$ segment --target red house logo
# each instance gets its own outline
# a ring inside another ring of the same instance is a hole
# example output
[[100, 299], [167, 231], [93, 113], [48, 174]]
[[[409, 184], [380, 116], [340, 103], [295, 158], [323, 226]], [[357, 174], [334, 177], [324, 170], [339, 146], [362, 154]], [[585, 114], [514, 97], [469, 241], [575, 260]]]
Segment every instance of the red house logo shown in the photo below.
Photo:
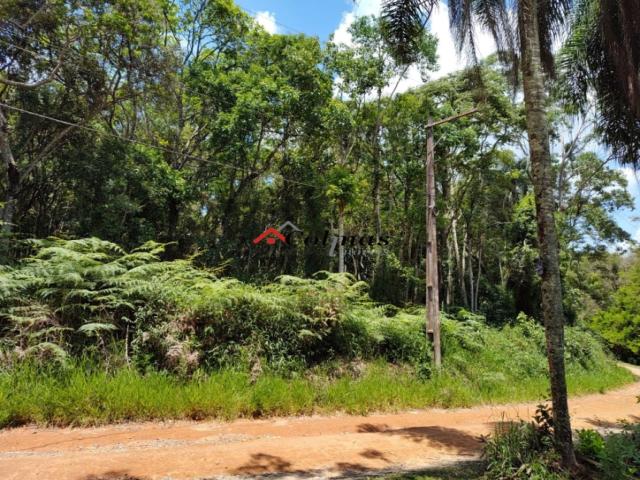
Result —
[[266, 229], [266, 230], [253, 240], [253, 244], [258, 244], [264, 240], [266, 240], [266, 243], [270, 245], [274, 245], [278, 240], [286, 244], [286, 237], [275, 228], [270, 227]]

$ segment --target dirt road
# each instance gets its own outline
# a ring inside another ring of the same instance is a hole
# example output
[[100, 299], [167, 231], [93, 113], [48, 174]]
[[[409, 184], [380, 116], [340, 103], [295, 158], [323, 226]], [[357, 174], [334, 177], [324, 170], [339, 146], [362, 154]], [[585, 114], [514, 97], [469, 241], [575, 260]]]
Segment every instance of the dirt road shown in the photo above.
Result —
[[[535, 410], [535, 403], [503, 406], [487, 406], [468, 409], [446, 410], [434, 409], [387, 415], [286, 418], [263, 420], [241, 420], [228, 423], [214, 422], [182, 422], [131, 424], [96, 428], [66, 429], [20, 428], [0, 432], [0, 478], [22, 480], [37, 479], [108, 480], [125, 479], [130, 480], [215, 478], [231, 476], [255, 476], [278, 473], [278, 477], [321, 478], [352, 475], [358, 472], [425, 468], [478, 457], [481, 446], [479, 436], [491, 433], [497, 421], [513, 419], [529, 419]], [[637, 402], [640, 386], [639, 382], [616, 391], [572, 399], [570, 405], [574, 428], [612, 427], [620, 419], [640, 421], [640, 406]]]

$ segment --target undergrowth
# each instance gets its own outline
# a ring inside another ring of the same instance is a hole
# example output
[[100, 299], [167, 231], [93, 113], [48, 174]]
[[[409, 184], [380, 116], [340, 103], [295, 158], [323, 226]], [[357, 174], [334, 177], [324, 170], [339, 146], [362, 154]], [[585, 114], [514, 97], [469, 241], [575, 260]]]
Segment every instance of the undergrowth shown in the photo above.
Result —
[[[218, 277], [216, 271], [197, 269], [187, 260], [161, 261], [163, 246], [152, 242], [128, 254], [116, 245], [96, 239], [70, 240], [50, 239], [30, 242], [33, 254], [15, 266], [0, 271], [0, 426], [28, 423], [83, 424], [166, 418], [230, 418], [340, 411], [355, 413], [434, 406], [457, 407], [483, 403], [545, 399], [548, 386], [544, 331], [535, 321], [522, 315], [502, 328], [489, 327], [482, 317], [461, 310], [456, 317], [442, 316], [443, 371], [434, 373], [425, 336], [423, 308], [403, 310], [391, 306], [374, 304], [367, 295], [366, 285], [349, 275], [321, 272], [311, 279], [284, 276], [271, 285], [257, 286]], [[566, 336], [568, 382], [572, 394], [604, 390], [631, 381], [631, 374], [615, 366], [593, 335], [578, 327], [569, 327]]]
[[640, 425], [622, 422], [617, 429], [604, 435], [592, 429], [578, 431], [576, 444], [577, 466], [570, 472], [562, 468], [559, 456], [554, 448], [552, 412], [544, 405], [539, 405], [534, 422], [500, 423], [494, 435], [486, 441], [483, 454], [486, 471], [483, 478], [490, 480], [628, 480], [637, 479], [640, 474]]

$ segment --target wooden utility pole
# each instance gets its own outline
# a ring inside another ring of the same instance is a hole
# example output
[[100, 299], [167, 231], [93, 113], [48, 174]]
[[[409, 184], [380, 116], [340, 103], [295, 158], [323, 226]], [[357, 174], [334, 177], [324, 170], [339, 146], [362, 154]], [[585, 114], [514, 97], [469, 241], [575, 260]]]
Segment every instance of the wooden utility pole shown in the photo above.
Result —
[[477, 108], [434, 122], [429, 118], [427, 126], [427, 142], [425, 167], [426, 217], [426, 245], [425, 268], [426, 302], [425, 309], [427, 333], [433, 345], [433, 358], [436, 368], [441, 368], [440, 312], [439, 297], [438, 256], [437, 248], [436, 201], [435, 170], [435, 151], [433, 137], [433, 127], [475, 113]]
[[439, 293], [436, 216], [435, 205], [436, 198], [435, 179], [434, 152], [433, 131], [432, 120], [429, 119], [427, 134], [426, 171], [426, 241], [425, 273], [426, 287], [426, 313], [427, 331], [433, 345], [433, 359], [436, 367], [440, 369], [441, 363]]

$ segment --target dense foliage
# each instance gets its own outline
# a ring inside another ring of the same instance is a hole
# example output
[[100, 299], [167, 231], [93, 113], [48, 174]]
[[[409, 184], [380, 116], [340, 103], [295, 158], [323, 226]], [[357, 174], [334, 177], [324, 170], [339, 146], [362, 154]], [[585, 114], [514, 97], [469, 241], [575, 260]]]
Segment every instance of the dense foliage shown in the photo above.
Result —
[[[472, 405], [477, 403], [546, 398], [547, 386], [544, 332], [541, 326], [523, 314], [501, 329], [488, 326], [483, 317], [461, 310], [455, 318], [443, 318], [443, 352], [447, 359], [443, 372], [432, 371], [422, 309], [401, 310], [394, 306], [375, 304], [367, 294], [367, 285], [348, 274], [319, 273], [312, 280], [283, 275], [278, 281], [261, 287], [217, 276], [216, 272], [197, 268], [188, 260], [161, 261], [163, 245], [149, 243], [128, 253], [112, 243], [93, 238], [80, 240], [52, 239], [26, 242], [32, 254], [15, 266], [0, 271], [0, 299], [2, 327], [0, 331], [0, 425], [13, 425], [32, 421], [61, 424], [88, 424], [136, 419], [225, 417], [308, 413], [339, 409], [356, 413], [389, 408]], [[599, 390], [628, 382], [629, 374], [613, 365], [598, 342], [582, 328], [572, 327], [566, 332], [571, 391], [576, 392]]]
[[604, 309], [594, 312], [590, 317], [590, 326], [603, 337], [620, 356], [632, 361], [640, 360], [640, 264], [638, 254], [628, 260], [629, 265], [621, 273], [620, 285], [612, 294]]
[[[128, 253], [113, 243], [91, 238], [80, 240], [51, 239], [26, 242], [34, 252], [19, 264], [0, 272], [0, 297], [5, 325], [2, 331], [3, 355], [12, 358], [53, 356], [61, 360], [69, 353], [81, 355], [93, 350], [100, 357], [110, 356], [108, 349], [111, 340], [123, 343], [127, 358], [131, 355], [135, 363], [187, 373], [201, 366], [216, 367], [243, 361], [252, 364], [262, 359], [272, 366], [281, 365], [285, 371], [335, 358], [384, 358], [393, 362], [411, 362], [429, 367], [428, 349], [423, 337], [424, 319], [418, 312], [401, 311], [391, 306], [377, 306], [367, 295], [367, 283], [357, 281], [352, 275], [320, 272], [310, 279], [282, 275], [275, 283], [260, 287], [216, 276], [214, 272], [194, 267], [188, 260], [161, 261], [164, 245], [149, 243]], [[542, 328], [523, 315], [515, 326], [505, 326], [497, 336], [481, 318], [463, 310], [458, 313], [459, 321], [446, 321], [444, 347], [452, 368], [457, 365], [457, 348], [464, 347], [464, 356], [474, 351], [480, 352], [485, 342], [504, 343], [505, 360], [516, 351], [543, 352]], [[577, 329], [569, 331], [567, 345], [570, 360], [586, 368], [594, 365], [601, 349], [589, 335]], [[543, 357], [523, 357], [524, 365], [516, 370], [531, 375], [543, 375], [545, 368]]]
[[[308, 413], [340, 409], [355, 412], [434, 405], [447, 406], [545, 397], [550, 367], [552, 391], [566, 407], [565, 356], [571, 392], [602, 390], [630, 380], [585, 326], [595, 329], [618, 353], [638, 358], [637, 302], [640, 274], [635, 267], [618, 282], [622, 258], [615, 250], [631, 238], [615, 221], [615, 211], [634, 206], [623, 174], [598, 145], [602, 133], [616, 157], [632, 163], [637, 144], [632, 128], [620, 136], [619, 125], [636, 125], [639, 101], [634, 88], [626, 92], [634, 111], [620, 103], [607, 59], [600, 56], [611, 32], [602, 22], [593, 40], [588, 36], [604, 1], [579, 1], [574, 32], [564, 51], [564, 64], [583, 68], [570, 85], [538, 82], [538, 90], [520, 90], [504, 53], [516, 53], [510, 2], [453, 2], [452, 24], [462, 47], [473, 47], [473, 21], [480, 20], [506, 49], [469, 69], [435, 80], [437, 39], [415, 24], [432, 2], [385, 2], [396, 7], [384, 18], [358, 17], [349, 28], [350, 44], [297, 35], [269, 34], [231, 0], [44, 1], [7, 0], [0, 3], [0, 210], [0, 426], [32, 421], [65, 424], [177, 417], [226, 417]], [[428, 122], [473, 109], [472, 114], [434, 127], [437, 233], [444, 369], [433, 371], [424, 325], [426, 235], [424, 171]], [[545, 70], [552, 71], [551, 45], [557, 28], [568, 20], [569, 2], [540, 10], [536, 34]], [[534, 456], [506, 462], [518, 472], [547, 450], [545, 441], [524, 427], [510, 434]], [[276, 244], [253, 242], [266, 228], [284, 225], [286, 238]], [[422, 75], [423, 86], [402, 92], [398, 85], [409, 73]], [[529, 8], [518, 8], [518, 28], [534, 25]], [[584, 106], [592, 89], [599, 93], [596, 110]], [[563, 416], [565, 444], [571, 440], [567, 410]], [[541, 303], [546, 306], [547, 340], [541, 325]], [[520, 61], [532, 61], [523, 41]]]
[[[25, 242], [31, 254], [18, 264], [0, 271], [0, 306], [2, 325], [0, 332], [0, 424], [17, 424], [30, 421], [67, 424], [152, 418], [221, 416], [226, 418], [279, 413], [294, 414], [339, 409], [360, 413], [382, 408], [403, 408], [429, 405], [448, 406], [546, 397], [547, 386], [544, 330], [524, 313], [499, 329], [488, 325], [483, 317], [464, 310], [443, 318], [443, 353], [448, 361], [442, 373], [432, 370], [423, 309], [403, 309], [373, 302], [367, 294], [368, 286], [351, 275], [320, 272], [313, 279], [285, 276], [263, 287], [219, 277], [219, 272], [197, 268], [190, 260], [162, 261], [164, 245], [149, 243], [128, 253], [112, 243], [96, 239], [68, 240], [52, 239]], [[614, 366], [597, 340], [581, 327], [570, 327], [566, 335], [571, 391], [593, 391], [621, 384], [629, 379], [629, 373]], [[225, 390], [237, 392], [231, 399]]]
[[[149, 241], [172, 243], [167, 253], [172, 259], [196, 255], [198, 265], [225, 268], [224, 274], [252, 283], [266, 283], [281, 275], [309, 277], [319, 271], [346, 271], [370, 285], [372, 298], [400, 306], [423, 301], [425, 226], [424, 162], [426, 118], [442, 118], [477, 106], [477, 114], [435, 128], [441, 297], [450, 313], [462, 307], [499, 324], [521, 312], [540, 318], [537, 269], [539, 254], [522, 103], [513, 96], [503, 68], [494, 58], [478, 69], [453, 75], [404, 93], [397, 92], [398, 79], [415, 67], [427, 78], [437, 67], [434, 38], [424, 31], [409, 65], [398, 61], [384, 40], [384, 27], [377, 18], [360, 18], [351, 27], [352, 44], [325, 43], [302, 35], [269, 35], [229, 0], [183, 2], [181, 8], [159, 1], [132, 3], [55, 2], [56, 8], [40, 8], [39, 2], [4, 2], [2, 12], [14, 20], [0, 28], [0, 56], [8, 65], [1, 75], [9, 82], [0, 92], [0, 102], [38, 114], [54, 112], [53, 117], [76, 126], [2, 107], [7, 126], [0, 129], [12, 159], [2, 183], [5, 238], [0, 253], [7, 264], [23, 255], [12, 239], [57, 236], [68, 238], [98, 237], [131, 248]], [[632, 206], [624, 178], [594, 147], [593, 115], [571, 115], [552, 100], [552, 147], [568, 321], [581, 316], [584, 290], [572, 273], [576, 264], [629, 237], [613, 220], [614, 210]], [[268, 226], [276, 227], [288, 220], [304, 230], [287, 246], [270, 247], [250, 243]], [[55, 70], [51, 80], [35, 87], [30, 84]], [[134, 18], [139, 29], [127, 28]], [[302, 242], [308, 235], [320, 241]]]

